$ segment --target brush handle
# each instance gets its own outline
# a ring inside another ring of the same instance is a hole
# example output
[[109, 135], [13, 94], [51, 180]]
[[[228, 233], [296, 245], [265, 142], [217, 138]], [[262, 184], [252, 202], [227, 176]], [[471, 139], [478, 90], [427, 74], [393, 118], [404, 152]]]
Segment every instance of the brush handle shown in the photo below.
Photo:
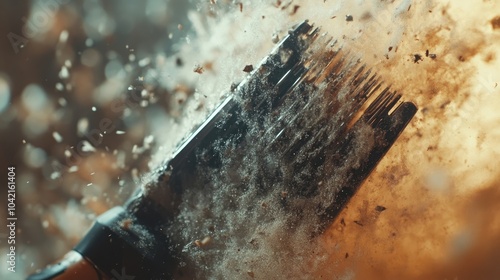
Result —
[[[84, 279], [88, 280], [101, 279], [133, 279], [139, 276], [145, 279], [153, 279], [160, 276], [166, 279], [171, 278], [172, 264], [165, 235], [159, 232], [153, 227], [137, 223], [141, 222], [122, 207], [115, 207], [100, 215], [84, 237], [73, 250], [65, 256], [62, 261], [28, 278], [28, 280], [44, 280], [53, 279], [57, 280], [74, 279]], [[155, 216], [151, 211], [150, 215]]]

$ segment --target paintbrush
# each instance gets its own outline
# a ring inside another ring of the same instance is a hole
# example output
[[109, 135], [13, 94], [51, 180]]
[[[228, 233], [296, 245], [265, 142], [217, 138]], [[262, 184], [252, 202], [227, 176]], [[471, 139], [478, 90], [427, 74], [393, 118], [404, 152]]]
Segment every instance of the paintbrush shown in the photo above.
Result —
[[[305, 231], [313, 238], [322, 233], [333, 221], [390, 148], [418, 110], [412, 102], [401, 102], [401, 95], [384, 86], [378, 77], [358, 58], [344, 50], [335, 40], [305, 21], [292, 28], [289, 33], [255, 69], [240, 83], [232, 88], [223, 101], [175, 150], [151, 175], [152, 179], [138, 190], [123, 207], [116, 207], [101, 215], [80, 243], [58, 264], [44, 270], [28, 279], [131, 279], [137, 277], [144, 279], [168, 279], [179, 276], [187, 268], [182, 256], [187, 244], [184, 235], [207, 223], [197, 221], [190, 223], [183, 222], [198, 209], [206, 197], [212, 196], [204, 210], [206, 214], [195, 219], [210, 221], [212, 229], [228, 227], [229, 220], [218, 217], [214, 208], [224, 211], [249, 213], [264, 223], [275, 218], [272, 213], [285, 213], [283, 226], [292, 231], [297, 230]], [[203, 248], [218, 243], [209, 239], [193, 241], [193, 246]], [[265, 213], [262, 208], [273, 210]]]

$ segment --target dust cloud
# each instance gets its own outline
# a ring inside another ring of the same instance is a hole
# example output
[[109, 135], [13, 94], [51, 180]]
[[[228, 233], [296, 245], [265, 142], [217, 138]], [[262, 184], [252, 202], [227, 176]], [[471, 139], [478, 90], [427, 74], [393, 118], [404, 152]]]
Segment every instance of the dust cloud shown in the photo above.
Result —
[[[300, 279], [437, 279], [490, 279], [499, 276], [500, 244], [500, 213], [495, 210], [500, 200], [500, 173], [497, 169], [500, 153], [499, 107], [500, 103], [500, 77], [497, 70], [500, 66], [499, 31], [500, 3], [493, 1], [470, 2], [460, 1], [362, 1], [327, 1], [263, 1], [234, 5], [225, 1], [213, 1], [200, 6], [200, 11], [209, 14], [209, 18], [222, 17], [217, 21], [208, 20], [208, 24], [198, 31], [199, 35], [212, 37], [203, 44], [213, 64], [212, 71], [218, 75], [216, 80], [212, 74], [200, 77], [206, 92], [218, 92], [220, 84], [209, 81], [236, 80], [242, 75], [240, 67], [265, 56], [271, 41], [286, 34], [286, 30], [295, 23], [308, 19], [338, 41], [346, 53], [359, 58], [376, 72], [385, 83], [419, 106], [419, 112], [390, 151], [333, 224], [318, 240], [309, 245], [301, 238], [281, 242], [279, 229], [268, 228], [278, 240], [269, 239], [269, 253], [249, 271], [240, 271], [238, 275], [253, 278], [268, 273]], [[273, 245], [295, 247], [308, 246], [297, 260], [278, 259], [271, 253]], [[220, 261], [223, 268], [236, 266], [237, 260], [230, 254]], [[234, 271], [226, 271], [228, 280], [235, 276]], [[293, 271], [308, 274], [290, 276]]]

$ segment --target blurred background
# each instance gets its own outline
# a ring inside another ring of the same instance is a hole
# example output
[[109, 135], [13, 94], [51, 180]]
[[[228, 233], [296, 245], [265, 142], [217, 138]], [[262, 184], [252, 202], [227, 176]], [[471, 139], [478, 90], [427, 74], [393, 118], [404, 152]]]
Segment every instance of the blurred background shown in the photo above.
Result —
[[[7, 228], [0, 226], [0, 279], [20, 279], [60, 257], [76, 244], [96, 216], [125, 200], [148, 172], [169, 154], [173, 146], [218, 103], [222, 93], [244, 77], [243, 66], [258, 63], [294, 23], [307, 19], [315, 22], [353, 53], [360, 56], [385, 81], [420, 108], [415, 118], [345, 210], [321, 239], [328, 255], [313, 269], [299, 259], [294, 265], [305, 267], [310, 279], [322, 277], [333, 279], [500, 279], [500, 243], [499, 185], [500, 97], [500, 3], [493, 1], [474, 2], [414, 0], [305, 1], [157, 0], [134, 1], [102, 0], [0, 1], [0, 174], [2, 182], [7, 182], [7, 167], [16, 166], [16, 218], [16, 274], [6, 270]], [[281, 261], [277, 266], [256, 268], [255, 275], [266, 270], [276, 273], [289, 271], [291, 264]], [[1, 184], [0, 220], [7, 221], [6, 184]], [[229, 270], [226, 278], [235, 277]]]

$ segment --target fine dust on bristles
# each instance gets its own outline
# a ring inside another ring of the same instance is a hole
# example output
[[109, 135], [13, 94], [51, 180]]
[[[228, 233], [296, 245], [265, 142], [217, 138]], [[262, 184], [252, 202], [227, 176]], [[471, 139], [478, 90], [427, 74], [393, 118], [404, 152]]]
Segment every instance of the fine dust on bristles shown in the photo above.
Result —
[[[318, 141], [326, 147], [336, 146], [344, 131], [345, 125], [356, 111], [358, 101], [368, 89], [361, 85], [355, 90], [358, 82], [365, 72], [358, 72], [360, 64], [339, 59], [327, 70], [323, 70], [332, 57], [342, 56], [342, 52], [335, 56], [334, 46], [326, 47], [325, 41], [319, 40], [310, 49], [312, 57], [319, 59], [304, 78], [304, 82], [287, 93], [282, 103], [270, 114], [253, 114], [249, 112], [241, 115], [241, 120], [248, 129], [240, 144], [233, 138], [215, 143], [215, 150], [198, 150], [197, 167], [190, 173], [187, 181], [181, 180], [183, 191], [179, 214], [169, 229], [172, 234], [172, 240], [182, 251], [180, 256], [186, 264], [179, 272], [179, 278], [238, 279], [249, 277], [278, 279], [299, 277], [314, 280], [317, 266], [329, 255], [328, 249], [314, 237], [324, 226], [324, 218], [340, 189], [349, 182], [351, 168], [358, 168], [361, 161], [367, 157], [376, 141], [374, 129], [368, 125], [359, 125], [352, 137], [353, 143], [342, 153], [324, 155], [321, 148], [317, 148]], [[251, 82], [249, 91], [264, 102], [271, 102], [275, 89]], [[220, 166], [212, 167], [203, 161], [215, 154], [221, 156]], [[320, 160], [325, 162], [319, 167], [314, 164]], [[286, 123], [285, 130], [277, 123]], [[306, 142], [306, 133], [312, 140]], [[326, 53], [325, 48], [332, 48]]]
[[[268, 209], [267, 217], [258, 217], [253, 211], [229, 211], [205, 194], [192, 194], [189, 205], [212, 205], [212, 212], [198, 206], [198, 219], [204, 219], [216, 211], [233, 226], [230, 231], [246, 238], [239, 239], [231, 236], [199, 248], [193, 242], [185, 244], [185, 253], [192, 256], [190, 265], [201, 266], [205, 278], [230, 279], [318, 279], [480, 279], [497, 278], [500, 273], [498, 269], [500, 230], [500, 214], [495, 210], [500, 200], [498, 163], [500, 135], [498, 131], [500, 96], [499, 58], [500, 30], [495, 19], [500, 15], [500, 4], [494, 1], [471, 2], [453, 1], [438, 3], [434, 1], [294, 1], [289, 7], [300, 6], [292, 15], [285, 6], [286, 1], [261, 1], [258, 5], [245, 2], [243, 12], [228, 13], [237, 26], [258, 26], [247, 39], [251, 46], [270, 43], [273, 31], [281, 35], [293, 24], [308, 19], [338, 40], [344, 49], [362, 57], [364, 63], [372, 67], [384, 82], [417, 104], [420, 109], [415, 118], [348, 206], [322, 237], [312, 240], [306, 234], [291, 234], [280, 219], [288, 214], [277, 208]], [[202, 239], [221, 229], [208, 227], [185, 233], [185, 240]], [[251, 196], [243, 197], [234, 196], [233, 207], [256, 203]], [[274, 28], [265, 38], [255, 33], [262, 26]], [[206, 253], [217, 249], [217, 242], [226, 242], [224, 250]], [[265, 56], [259, 48], [251, 57]], [[251, 62], [239, 61], [238, 69]], [[199, 223], [185, 219], [185, 225]], [[346, 15], [352, 15], [353, 21], [346, 21]], [[224, 75], [218, 81], [228, 82]], [[261, 208], [269, 205], [259, 201]], [[244, 35], [237, 42], [245, 42]], [[228, 67], [223, 70], [227, 72], [234, 68]], [[249, 222], [263, 219], [261, 223]], [[219, 6], [225, 1], [216, 1]]]

